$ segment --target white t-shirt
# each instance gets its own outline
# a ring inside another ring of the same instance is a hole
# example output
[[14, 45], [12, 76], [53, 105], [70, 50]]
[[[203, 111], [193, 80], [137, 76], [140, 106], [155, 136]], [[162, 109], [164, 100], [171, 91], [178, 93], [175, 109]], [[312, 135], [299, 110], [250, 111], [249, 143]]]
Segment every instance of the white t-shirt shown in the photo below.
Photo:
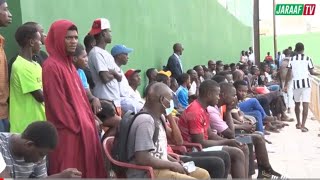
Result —
[[95, 46], [90, 52], [88, 58], [89, 56], [89, 65], [92, 76], [92, 78], [95, 84], [95, 86], [93, 90], [93, 95], [99, 98], [100, 99], [105, 99], [109, 100], [114, 101], [115, 106], [120, 107], [120, 93], [119, 82], [115, 79], [114, 79], [109, 82], [105, 84], [101, 81], [99, 74], [99, 72], [104, 71], [109, 71], [109, 69], [113, 69], [119, 73], [121, 73], [121, 69], [117, 66], [113, 57], [110, 53], [105, 50], [100, 48], [100, 47]]
[[1, 173], [5, 170], [6, 166], [6, 164], [0, 151], [0, 173]]
[[255, 63], [255, 58], [254, 53], [251, 53], [249, 56], [249, 60], [251, 61], [254, 66]]
[[191, 96], [196, 94], [197, 86], [195, 81], [194, 80], [191, 84], [190, 89], [188, 91], [188, 96]]
[[119, 84], [120, 91], [120, 95], [121, 99], [127, 97], [131, 96], [130, 95], [130, 89], [132, 89], [129, 84], [127, 78], [125, 76], [123, 71], [121, 69], [122, 79]]

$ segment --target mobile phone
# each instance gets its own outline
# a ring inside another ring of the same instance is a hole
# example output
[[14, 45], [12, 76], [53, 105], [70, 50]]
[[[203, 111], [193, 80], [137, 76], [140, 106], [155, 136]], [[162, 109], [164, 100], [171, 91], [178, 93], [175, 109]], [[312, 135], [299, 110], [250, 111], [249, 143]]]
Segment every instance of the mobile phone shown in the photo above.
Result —
[[192, 161], [188, 161], [190, 162], [183, 163], [182, 167], [183, 166], [185, 168], [188, 173], [194, 172], [196, 169], [195, 163]]

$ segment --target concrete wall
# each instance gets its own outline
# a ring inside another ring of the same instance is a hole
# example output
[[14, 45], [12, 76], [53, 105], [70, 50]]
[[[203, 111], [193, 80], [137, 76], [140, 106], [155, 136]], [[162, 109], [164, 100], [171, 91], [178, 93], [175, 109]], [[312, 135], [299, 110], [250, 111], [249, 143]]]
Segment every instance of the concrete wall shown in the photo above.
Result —
[[[247, 49], [251, 44], [252, 35], [250, 27], [244, 25], [232, 15], [215, 0], [203, 0], [199, 1], [189, 0], [164, 0], [158, 1], [144, 0], [57, 0], [52, 1], [46, 0], [9, 0], [9, 4], [15, 16], [14, 21], [18, 23], [20, 17], [22, 22], [33, 21], [39, 22], [47, 31], [52, 22], [58, 19], [67, 19], [71, 20], [78, 26], [81, 43], [84, 36], [89, 30], [94, 19], [100, 17], [107, 17], [111, 22], [113, 40], [112, 44], [107, 47], [109, 51], [114, 44], [124, 44], [135, 49], [130, 56], [129, 63], [124, 69], [131, 68], [137, 68], [142, 69], [143, 74], [148, 67], [155, 67], [160, 69], [166, 62], [172, 51], [172, 45], [176, 42], [181, 42], [185, 49], [182, 59], [184, 68], [190, 68], [197, 64], [206, 64], [209, 59], [222, 59], [228, 62], [234, 61], [239, 59], [239, 54], [242, 49]], [[8, 55], [13, 56], [12, 52], [17, 49], [11, 44], [7, 47]], [[8, 40], [13, 37], [13, 31], [4, 33]]]

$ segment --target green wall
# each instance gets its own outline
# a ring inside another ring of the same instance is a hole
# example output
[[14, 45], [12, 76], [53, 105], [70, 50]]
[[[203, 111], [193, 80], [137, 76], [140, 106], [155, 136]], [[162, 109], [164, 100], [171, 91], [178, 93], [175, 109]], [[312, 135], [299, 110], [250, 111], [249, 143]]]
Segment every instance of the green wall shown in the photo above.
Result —
[[[296, 43], [300, 42], [304, 43], [305, 47], [305, 53], [313, 59], [314, 63], [315, 64], [320, 65], [320, 53], [319, 49], [320, 45], [320, 32], [315, 32], [313, 33], [302, 34], [292, 35], [283, 35], [277, 36], [277, 47], [278, 51], [281, 51], [291, 46], [294, 48]], [[260, 49], [261, 57], [264, 57], [268, 51], [272, 53], [273, 55], [273, 36], [259, 36], [261, 37], [260, 44]]]
[[[129, 62], [124, 69], [135, 68], [143, 69], [143, 74], [148, 67], [155, 67], [159, 69], [166, 64], [168, 58], [172, 53], [172, 45], [176, 42], [181, 42], [185, 49], [182, 59], [184, 68], [190, 68], [197, 64], [206, 64], [209, 59], [222, 59], [227, 62], [238, 61], [241, 49], [247, 49], [251, 44], [252, 35], [250, 27], [244, 25], [229, 13], [215, 0], [203, 0], [199, 1], [191, 0], [101, 0], [57, 0], [53, 1], [45, 0], [21, 0], [21, 6], [22, 22], [33, 21], [39, 22], [44, 28], [48, 30], [52, 22], [58, 19], [67, 19], [71, 20], [78, 26], [81, 43], [84, 36], [89, 30], [94, 19], [100, 17], [105, 17], [109, 19], [111, 23], [112, 35], [112, 44], [107, 47], [109, 51], [114, 44], [124, 44], [135, 49], [130, 56]], [[246, 0], [246, 3], [250, 3], [250, 0]], [[11, 9], [19, 7], [17, 6], [11, 7]], [[144, 82], [146, 77], [142, 76]]]

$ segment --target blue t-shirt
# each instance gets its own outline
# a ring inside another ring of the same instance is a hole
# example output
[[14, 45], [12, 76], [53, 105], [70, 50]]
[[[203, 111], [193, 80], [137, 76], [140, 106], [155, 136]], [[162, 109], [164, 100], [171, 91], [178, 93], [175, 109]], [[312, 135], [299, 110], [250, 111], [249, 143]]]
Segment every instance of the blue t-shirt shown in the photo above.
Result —
[[178, 100], [184, 109], [186, 109], [189, 104], [188, 101], [188, 89], [186, 87], [180, 86], [176, 92], [178, 99]]
[[83, 86], [85, 89], [89, 89], [89, 85], [85, 74], [83, 70], [82, 69], [78, 69], [77, 71], [79, 76], [80, 76], [81, 81]]

